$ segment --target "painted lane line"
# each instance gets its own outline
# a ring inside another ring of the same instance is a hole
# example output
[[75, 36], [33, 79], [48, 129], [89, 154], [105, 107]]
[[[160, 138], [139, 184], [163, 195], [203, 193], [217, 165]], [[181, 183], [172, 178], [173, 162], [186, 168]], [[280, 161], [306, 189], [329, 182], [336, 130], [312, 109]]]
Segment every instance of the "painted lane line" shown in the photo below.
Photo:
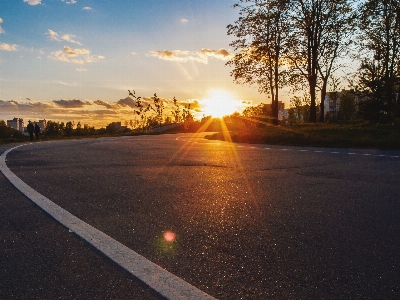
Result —
[[114, 239], [78, 218], [48, 199], [29, 186], [13, 173], [7, 166], [6, 161], [6, 157], [9, 152], [24, 145], [21, 145], [10, 149], [1, 154], [0, 159], [0, 169], [12, 184], [32, 201], [59, 222], [85, 240], [129, 272], [152, 288], [163, 296], [169, 299], [216, 299], [193, 286], [180, 278], [165, 270]]

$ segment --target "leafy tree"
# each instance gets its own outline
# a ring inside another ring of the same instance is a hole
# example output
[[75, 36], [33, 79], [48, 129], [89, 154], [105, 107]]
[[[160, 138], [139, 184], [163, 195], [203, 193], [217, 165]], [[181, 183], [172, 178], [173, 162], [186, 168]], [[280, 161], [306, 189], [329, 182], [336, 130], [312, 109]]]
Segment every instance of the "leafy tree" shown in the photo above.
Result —
[[293, 109], [293, 117], [290, 119], [294, 119], [298, 121], [300, 121], [301, 120], [302, 106], [303, 105], [301, 97], [297, 96], [293, 96], [290, 100], [290, 104]]
[[284, 61], [283, 56], [284, 45], [289, 35], [289, 28], [287, 24], [287, 6], [290, 1], [282, 0], [271, 0], [267, 1], [261, 0], [241, 0], [233, 7], [240, 7], [240, 18], [232, 25], [228, 25], [228, 35], [233, 35], [238, 38], [230, 44], [238, 53], [226, 64], [233, 67], [231, 75], [236, 83], [243, 84], [257, 85], [260, 92], [270, 94], [272, 101], [271, 101], [273, 121], [274, 124], [278, 124], [278, 111], [279, 89], [285, 85], [287, 72]]
[[0, 138], [6, 138], [15, 137], [19, 138], [23, 137], [23, 133], [7, 125], [5, 121], [4, 120], [0, 120]]
[[73, 135], [73, 129], [74, 125], [73, 122], [69, 121], [67, 122], [66, 122], [64, 130], [64, 135], [69, 136]]
[[338, 118], [344, 120], [349, 120], [355, 117], [356, 110], [356, 106], [355, 99], [354, 95], [349, 93], [350, 92], [343, 92], [340, 98], [340, 101], [339, 114]]
[[46, 122], [46, 126], [44, 131], [44, 135], [47, 136], [63, 136], [64, 132], [64, 123], [62, 122], [57, 122], [49, 120], [49, 121]]
[[400, 91], [400, 4], [398, 0], [368, 0], [361, 3], [359, 10], [360, 11], [359, 22], [360, 31], [359, 40], [360, 59], [362, 60], [359, 70], [359, 87], [363, 93], [365, 100], [359, 105], [360, 111], [364, 118], [376, 121], [389, 120], [395, 117], [399, 116], [399, 104], [397, 98]]
[[78, 123], [77, 123], [75, 131], [77, 135], [81, 135], [82, 133], [82, 126], [79, 120]]

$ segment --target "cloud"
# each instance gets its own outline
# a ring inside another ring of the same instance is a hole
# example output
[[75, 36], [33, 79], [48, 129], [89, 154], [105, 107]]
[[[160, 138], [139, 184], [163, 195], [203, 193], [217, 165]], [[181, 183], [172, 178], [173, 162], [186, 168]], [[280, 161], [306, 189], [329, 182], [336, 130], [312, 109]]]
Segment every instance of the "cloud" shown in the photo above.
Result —
[[97, 61], [105, 58], [104, 56], [98, 55], [91, 55], [91, 51], [90, 50], [81, 48], [73, 49], [67, 46], [64, 46], [63, 50], [59, 50], [51, 53], [49, 56], [49, 58], [56, 60], [73, 63], [78, 64], [82, 64], [86, 63], [97, 62]]
[[187, 19], [183, 18], [179, 21], [184, 24], [189, 22]]
[[77, 2], [77, 0], [73, 0], [69, 1], [62, 0], [62, 2], [65, 2], [67, 4], [76, 4]]
[[88, 105], [91, 105], [91, 103], [86, 101], [86, 102], [76, 99], [70, 100], [64, 100], [60, 99], [62, 100], [53, 100], [52, 102], [59, 106], [66, 108], [79, 108], [84, 107]]
[[[0, 34], [5, 33], [4, 29], [0, 26]], [[3, 22], [3, 20], [1, 17], [0, 19], [0, 24], [4, 23]]]
[[97, 100], [92, 103], [96, 104], [97, 104], [97, 105], [106, 107], [108, 109], [119, 109], [120, 107], [120, 106], [117, 102], [116, 104], [114, 103], [112, 104], [101, 100]]
[[76, 68], [76, 71], [80, 72], [84, 72], [88, 70], [84, 68]]
[[17, 47], [19, 47], [15, 44], [12, 45], [4, 43], [0, 43], [0, 50], [9, 51], [17, 51]]
[[133, 52], [135, 51], [131, 52], [132, 55], [137, 55], [137, 52]]
[[234, 56], [227, 50], [223, 48], [218, 50], [214, 50], [204, 48], [197, 52], [193, 52], [178, 50], [169, 51], [169, 50], [160, 51], [158, 50], [154, 50], [150, 51], [147, 55], [149, 57], [156, 57], [162, 60], [165, 60], [181, 62], [195, 61], [206, 64], [208, 63], [208, 57], [212, 57], [217, 59], [226, 60]]
[[61, 41], [66, 41], [71, 43], [75, 43], [79, 45], [83, 45], [80, 42], [73, 39], [76, 36], [72, 34], [65, 34], [61, 36], [58, 35], [58, 33], [52, 30], [48, 29], [48, 33], [45, 34], [49, 35], [49, 38], [50, 40]]
[[219, 49], [218, 51], [209, 49], [202, 48], [202, 50], [198, 52], [198, 54], [204, 56], [208, 56], [223, 60], [226, 60], [232, 57], [234, 55], [230, 53], [230, 52], [223, 48]]
[[29, 4], [30, 5], [36, 5], [41, 4], [41, 0], [22, 0], [25, 2]]
[[122, 106], [127, 106], [132, 108], [136, 108], [136, 103], [132, 98], [128, 97], [124, 99], [121, 99], [116, 103]]
[[82, 9], [84, 10], [88, 10], [86, 11], [92, 10], [92, 8], [87, 6]]
[[152, 50], [146, 55], [149, 57], [156, 57], [162, 60], [174, 61], [178, 62], [197, 61], [205, 63], [207, 63], [206, 61], [202, 61], [202, 58], [201, 58], [197, 56], [193, 56], [189, 51], [175, 50], [171, 51], [167, 50], [162, 51], [156, 50]]

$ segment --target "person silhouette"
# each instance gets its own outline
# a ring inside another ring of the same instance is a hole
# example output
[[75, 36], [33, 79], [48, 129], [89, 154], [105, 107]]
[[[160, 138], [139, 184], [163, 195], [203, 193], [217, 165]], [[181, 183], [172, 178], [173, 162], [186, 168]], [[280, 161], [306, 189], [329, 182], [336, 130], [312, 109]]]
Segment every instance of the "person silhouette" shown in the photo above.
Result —
[[28, 121], [27, 130], [28, 132], [30, 137], [30, 141], [34, 140], [33, 139], [34, 130], [34, 126], [30, 120]]
[[38, 137], [41, 131], [41, 130], [40, 126], [36, 123], [35, 122], [34, 133], [37, 141], [38, 139]]

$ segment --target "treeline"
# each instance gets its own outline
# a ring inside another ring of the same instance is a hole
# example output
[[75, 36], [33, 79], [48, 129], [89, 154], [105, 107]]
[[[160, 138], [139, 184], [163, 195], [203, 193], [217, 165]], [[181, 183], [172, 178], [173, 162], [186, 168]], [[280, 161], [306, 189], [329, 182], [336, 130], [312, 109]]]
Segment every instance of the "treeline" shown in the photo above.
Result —
[[0, 138], [21, 138], [24, 136], [23, 133], [7, 125], [5, 121], [4, 120], [0, 120]]
[[[240, 9], [240, 17], [232, 24], [228, 25], [228, 34], [236, 38], [231, 44], [235, 51], [235, 56], [226, 64], [233, 68], [231, 74], [236, 83], [254, 85], [258, 86], [260, 92], [268, 94], [271, 99], [272, 113], [277, 123], [279, 94], [282, 88], [290, 88], [293, 94], [306, 94], [310, 98], [308, 122], [325, 121], [324, 100], [328, 90], [336, 91], [341, 84], [348, 86], [358, 94], [358, 110], [364, 119], [378, 122], [389, 121], [400, 117], [400, 1], [395, 0], [241, 0], [234, 6]], [[319, 114], [317, 106], [318, 92], [320, 97]]]

